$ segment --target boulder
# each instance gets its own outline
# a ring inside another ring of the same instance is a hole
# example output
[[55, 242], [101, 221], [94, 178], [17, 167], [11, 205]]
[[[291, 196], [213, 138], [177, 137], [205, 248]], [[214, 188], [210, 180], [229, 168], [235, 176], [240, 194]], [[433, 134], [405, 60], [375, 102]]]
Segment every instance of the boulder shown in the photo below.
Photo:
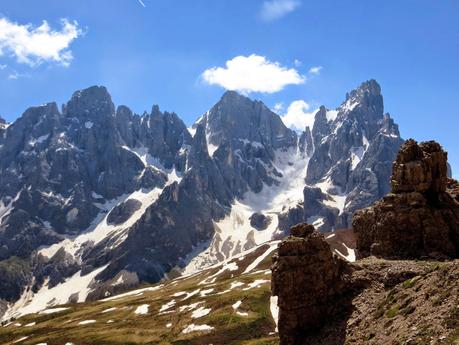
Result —
[[257, 212], [251, 215], [249, 219], [250, 219], [250, 225], [254, 228], [258, 230], [265, 230], [270, 224], [272, 220], [272, 217], [268, 216], [266, 216], [261, 213]]

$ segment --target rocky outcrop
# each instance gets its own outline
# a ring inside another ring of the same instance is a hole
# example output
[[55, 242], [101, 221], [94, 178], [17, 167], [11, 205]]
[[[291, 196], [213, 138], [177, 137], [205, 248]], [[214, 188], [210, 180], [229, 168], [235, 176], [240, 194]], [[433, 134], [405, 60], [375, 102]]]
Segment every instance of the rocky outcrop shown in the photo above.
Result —
[[272, 218], [269, 216], [264, 215], [263, 213], [257, 212], [250, 216], [250, 225], [254, 228], [258, 230], [264, 230], [268, 227], [271, 222]]
[[135, 212], [140, 208], [142, 204], [137, 200], [133, 199], [129, 199], [124, 202], [118, 205], [111, 210], [107, 217], [107, 224], [112, 225], [118, 225], [123, 223], [127, 221], [132, 215]]
[[273, 257], [272, 276], [272, 294], [278, 296], [279, 316], [278, 325], [281, 345], [300, 344], [304, 334], [313, 333], [319, 330], [323, 325], [329, 321], [329, 316], [338, 314], [342, 311], [343, 305], [335, 303], [346, 290], [344, 280], [345, 262], [333, 255], [322, 234], [315, 231], [313, 226], [305, 224], [300, 224], [291, 228], [291, 235], [279, 244], [277, 255]]
[[[321, 345], [374, 344], [423, 344], [427, 342], [434, 344], [453, 344], [457, 339], [458, 320], [457, 301], [459, 290], [459, 260], [442, 262], [415, 260], [388, 260], [371, 257], [353, 262], [345, 262], [335, 256], [321, 234], [317, 233], [311, 225], [302, 224], [291, 228], [292, 236], [287, 237], [279, 244], [278, 254], [273, 256], [272, 275], [272, 294], [278, 296], [279, 309], [278, 328], [281, 345]], [[336, 253], [336, 243], [332, 243], [333, 249]]]
[[353, 221], [353, 228], [357, 238], [357, 248], [360, 256], [365, 257], [371, 255], [387, 258], [420, 258], [428, 256], [437, 258], [444, 257], [455, 258], [459, 257], [459, 205], [457, 197], [447, 192], [447, 185], [453, 191], [457, 183], [447, 179], [447, 154], [438, 143], [432, 141], [419, 144], [413, 140], [408, 140], [402, 147], [393, 166], [392, 183], [392, 192], [370, 207], [357, 212]]

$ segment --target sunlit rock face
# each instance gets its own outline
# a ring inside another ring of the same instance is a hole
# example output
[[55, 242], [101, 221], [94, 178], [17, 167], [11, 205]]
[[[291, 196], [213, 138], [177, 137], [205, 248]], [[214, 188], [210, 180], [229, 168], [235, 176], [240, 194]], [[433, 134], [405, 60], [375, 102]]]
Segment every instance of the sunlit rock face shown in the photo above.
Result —
[[357, 237], [357, 248], [361, 257], [372, 255], [389, 258], [418, 258], [430, 256], [436, 258], [448, 257], [453, 258], [459, 257], [459, 204], [455, 198], [454, 189], [455, 183], [447, 178], [447, 154], [438, 143], [432, 141], [419, 144], [413, 140], [408, 140], [401, 148], [394, 163], [391, 182], [393, 191], [372, 206], [357, 212], [354, 218], [353, 227]]

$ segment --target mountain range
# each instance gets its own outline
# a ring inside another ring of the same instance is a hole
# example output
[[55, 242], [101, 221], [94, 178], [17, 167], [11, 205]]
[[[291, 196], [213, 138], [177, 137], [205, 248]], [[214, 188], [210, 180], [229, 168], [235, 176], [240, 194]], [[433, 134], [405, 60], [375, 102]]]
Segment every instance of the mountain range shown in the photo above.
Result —
[[[375, 80], [369, 80], [347, 94], [344, 102], [336, 109], [318, 108], [312, 127], [298, 133], [286, 127], [278, 115], [261, 102], [252, 100], [233, 91], [227, 91], [218, 102], [189, 128], [175, 113], [163, 112], [155, 105], [149, 113], [135, 114], [126, 106], [115, 107], [105, 87], [96, 86], [75, 92], [61, 110], [54, 102], [30, 108], [12, 124], [0, 120], [0, 277], [0, 312], [5, 319], [39, 311], [58, 304], [104, 298], [146, 282], [152, 283], [195, 272], [233, 257], [267, 242], [285, 237], [292, 225], [302, 222], [310, 223], [323, 232], [349, 228], [355, 211], [371, 204], [389, 192], [392, 163], [403, 140], [393, 119], [384, 110], [381, 88]], [[356, 258], [350, 248], [345, 258], [351, 261]]]

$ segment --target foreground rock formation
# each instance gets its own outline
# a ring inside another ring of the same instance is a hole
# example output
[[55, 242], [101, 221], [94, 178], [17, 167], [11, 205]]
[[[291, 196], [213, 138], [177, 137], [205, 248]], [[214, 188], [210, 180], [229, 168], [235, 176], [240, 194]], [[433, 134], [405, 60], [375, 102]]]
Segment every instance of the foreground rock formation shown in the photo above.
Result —
[[279, 315], [278, 326], [281, 345], [404, 344], [459, 344], [459, 260], [445, 261], [459, 257], [459, 205], [458, 201], [459, 183], [447, 178], [447, 155], [436, 141], [417, 144], [414, 140], [409, 140], [402, 147], [393, 165], [392, 192], [372, 206], [356, 213], [353, 222], [357, 248], [364, 259], [349, 264], [334, 255], [322, 235], [315, 231], [311, 225], [301, 224], [291, 228], [291, 235], [279, 244], [278, 253], [273, 259], [272, 274], [272, 294], [278, 296]]
[[281, 344], [294, 344], [296, 339], [301, 338], [301, 333], [319, 328], [327, 316], [339, 312], [342, 307], [334, 302], [344, 290], [343, 272], [345, 267], [345, 262], [333, 255], [323, 235], [316, 231], [312, 225], [300, 224], [291, 228], [291, 236], [280, 243], [277, 256], [273, 257], [274, 263], [272, 269], [272, 294], [278, 296], [279, 314], [279, 332], [281, 336]]
[[278, 324], [280, 345], [332, 345], [355, 344], [456, 344], [459, 339], [459, 261], [388, 260], [371, 257], [352, 263], [348, 263], [336, 257], [330, 250], [322, 235], [314, 231], [307, 225], [302, 225], [303, 233], [296, 232], [300, 237], [290, 236], [279, 245], [279, 253], [274, 258], [272, 269], [272, 294], [278, 296], [279, 316]]
[[402, 147], [393, 166], [392, 185], [392, 192], [372, 206], [357, 212], [353, 220], [353, 228], [357, 238], [357, 248], [362, 258], [371, 255], [387, 258], [414, 258], [431, 257], [442, 258], [446, 257], [453, 258], [459, 257], [459, 204], [453, 195], [447, 192], [447, 186], [454, 190], [455, 182], [447, 179], [447, 154], [438, 143], [432, 141], [419, 144], [413, 140], [408, 140]]

